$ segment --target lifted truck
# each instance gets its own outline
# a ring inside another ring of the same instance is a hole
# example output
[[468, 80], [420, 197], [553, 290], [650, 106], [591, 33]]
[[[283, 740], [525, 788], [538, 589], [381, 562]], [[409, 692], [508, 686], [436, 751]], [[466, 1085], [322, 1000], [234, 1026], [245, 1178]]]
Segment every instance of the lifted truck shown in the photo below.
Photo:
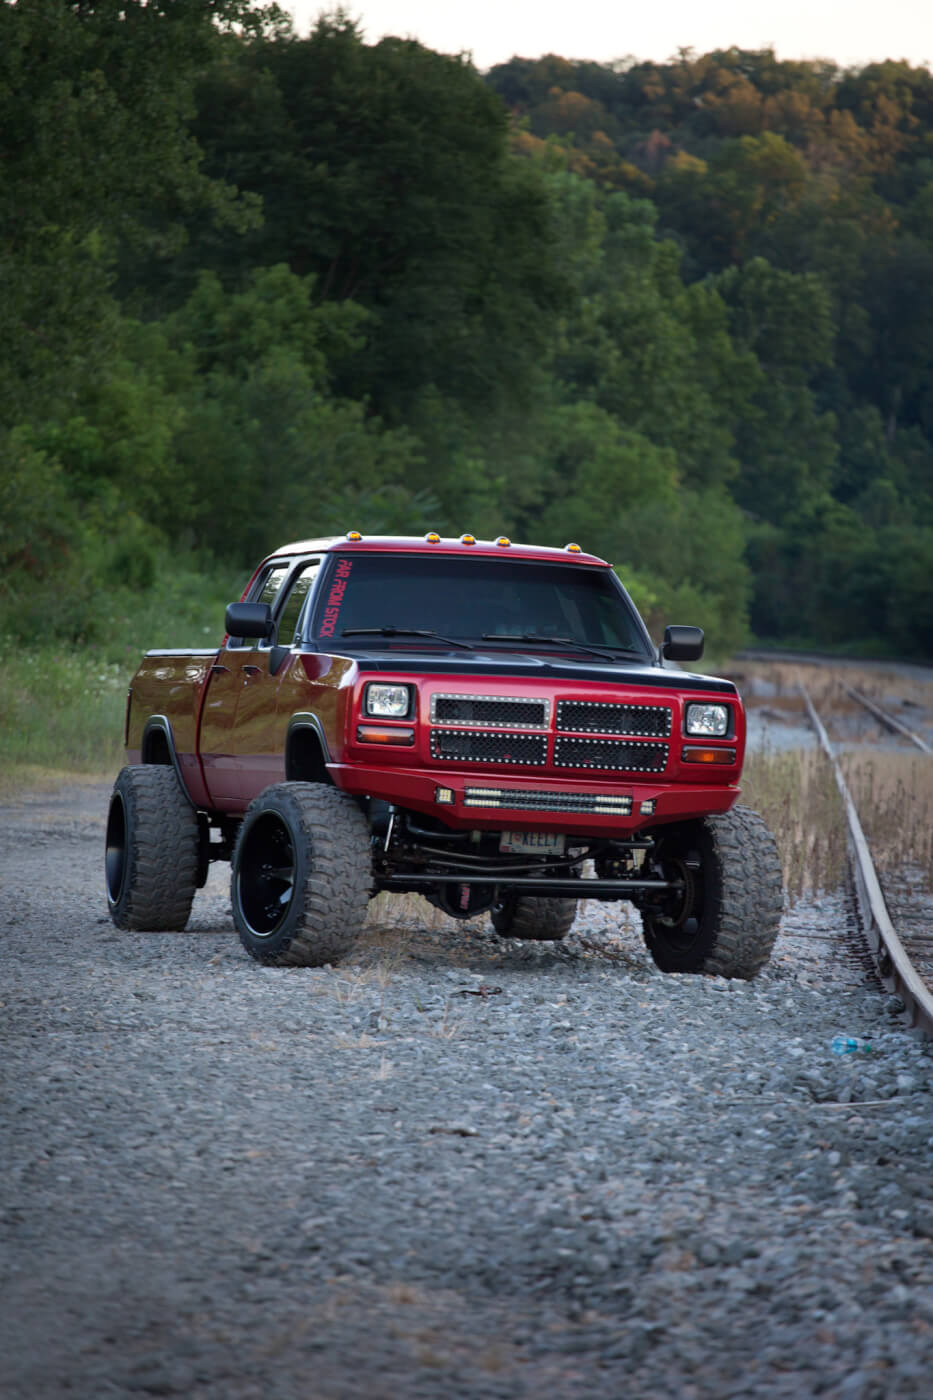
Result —
[[760, 816], [736, 804], [745, 743], [744, 707], [733, 683], [664, 664], [700, 659], [704, 636], [698, 627], [670, 626], [659, 649], [609, 564], [570, 544], [564, 550], [515, 545], [508, 541], [349, 535], [288, 544], [264, 560], [225, 617], [226, 637], [219, 650], [147, 653], [129, 687], [124, 734], [127, 760], [114, 785], [107, 824], [106, 885], [111, 917], [123, 929], [182, 930], [212, 860], [232, 861], [232, 912], [243, 946], [261, 963], [312, 966], [335, 962], [351, 948], [375, 893], [415, 891], [454, 918], [488, 913], [501, 936], [557, 941], [569, 933], [579, 899], [628, 900], [639, 910], [648, 949], [662, 970], [751, 978], [769, 959], [783, 903], [776, 844]]

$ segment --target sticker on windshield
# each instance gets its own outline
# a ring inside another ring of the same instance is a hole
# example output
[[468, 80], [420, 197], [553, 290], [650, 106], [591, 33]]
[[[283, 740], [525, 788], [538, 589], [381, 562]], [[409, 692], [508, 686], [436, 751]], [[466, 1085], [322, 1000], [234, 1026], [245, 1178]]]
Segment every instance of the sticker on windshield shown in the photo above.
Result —
[[334, 579], [327, 600], [318, 634], [322, 638], [328, 638], [333, 636], [339, 617], [349, 576], [352, 568], [352, 561], [344, 558], [339, 560]]

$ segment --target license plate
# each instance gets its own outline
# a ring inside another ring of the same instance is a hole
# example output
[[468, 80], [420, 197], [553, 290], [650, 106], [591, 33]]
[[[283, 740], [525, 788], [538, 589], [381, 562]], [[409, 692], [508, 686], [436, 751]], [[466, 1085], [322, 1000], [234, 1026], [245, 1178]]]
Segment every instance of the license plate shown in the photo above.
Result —
[[523, 854], [552, 854], [563, 855], [565, 847], [565, 838], [563, 834], [543, 832], [505, 831], [500, 836], [500, 852]]

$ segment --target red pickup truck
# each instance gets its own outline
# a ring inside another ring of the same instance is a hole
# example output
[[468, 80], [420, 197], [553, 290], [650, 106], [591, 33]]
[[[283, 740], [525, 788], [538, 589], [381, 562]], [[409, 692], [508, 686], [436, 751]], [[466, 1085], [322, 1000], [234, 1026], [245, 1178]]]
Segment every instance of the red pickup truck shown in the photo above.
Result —
[[736, 804], [745, 743], [744, 707], [733, 683], [665, 664], [697, 660], [704, 645], [700, 628], [671, 625], [658, 649], [611, 566], [572, 544], [561, 550], [517, 545], [506, 539], [365, 537], [349, 535], [288, 544], [264, 560], [225, 617], [226, 637], [219, 650], [147, 653], [129, 688], [125, 726], [126, 765], [115, 782], [107, 822], [106, 883], [111, 917], [123, 929], [182, 929], [212, 860], [232, 861], [232, 908], [241, 942], [259, 962], [290, 965], [332, 964], [351, 948], [375, 893], [416, 891], [454, 918], [488, 913], [501, 936], [557, 940], [571, 930], [578, 899], [628, 900], [639, 910], [647, 946], [661, 969], [751, 978], [769, 957], [782, 907], [781, 873], [774, 840], [759, 815]]

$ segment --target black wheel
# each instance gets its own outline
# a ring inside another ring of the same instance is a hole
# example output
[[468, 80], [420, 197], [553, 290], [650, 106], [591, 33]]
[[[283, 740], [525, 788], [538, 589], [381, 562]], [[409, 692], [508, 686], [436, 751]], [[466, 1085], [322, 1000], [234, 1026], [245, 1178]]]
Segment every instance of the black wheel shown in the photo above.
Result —
[[751, 979], [768, 961], [778, 930], [783, 903], [782, 874], [774, 837], [760, 816], [746, 807], [735, 807], [729, 812], [670, 827], [660, 833], [659, 857], [665, 877], [679, 882], [678, 892], [641, 909], [645, 942], [657, 966], [666, 972], [688, 972]]
[[372, 882], [369, 826], [352, 797], [324, 784], [290, 782], [270, 786], [251, 803], [242, 822], [233, 857], [231, 897], [235, 924], [244, 947], [259, 962], [278, 965], [315, 966], [337, 962], [352, 946], [366, 917]]
[[117, 777], [110, 801], [106, 837], [105, 873], [108, 905], [114, 924], [124, 930], [180, 931], [186, 927], [198, 881], [200, 837], [196, 812], [186, 796], [172, 767], [157, 765], [126, 766]]
[[571, 899], [509, 895], [492, 909], [491, 918], [495, 930], [500, 936], [542, 941], [559, 941], [568, 934], [576, 918], [577, 900]]

